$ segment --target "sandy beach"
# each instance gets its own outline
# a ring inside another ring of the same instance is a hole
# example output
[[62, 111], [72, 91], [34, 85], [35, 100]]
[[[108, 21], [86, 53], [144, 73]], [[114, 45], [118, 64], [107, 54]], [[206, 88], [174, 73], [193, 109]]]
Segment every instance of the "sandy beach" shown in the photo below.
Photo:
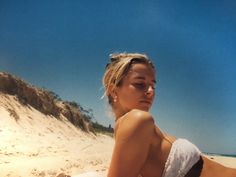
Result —
[[[114, 140], [112, 137], [100, 134], [95, 136], [93, 133], [86, 133], [75, 127], [66, 119], [59, 120], [54, 117], [45, 115], [30, 106], [23, 106], [18, 102], [14, 96], [0, 95], [0, 137], [1, 141], [0, 146], [0, 177], [49, 177], [60, 176], [59, 174], [64, 174], [72, 176], [78, 174], [90, 171], [95, 171], [105, 177], [109, 166]], [[221, 156], [208, 156], [209, 158], [229, 167], [236, 168], [236, 158], [225, 157]], [[16, 121], [14, 114], [19, 116]]]
[[234, 157], [221, 156], [217, 155], [207, 155], [208, 158], [221, 164], [228, 167], [232, 168], [236, 168], [236, 158]]

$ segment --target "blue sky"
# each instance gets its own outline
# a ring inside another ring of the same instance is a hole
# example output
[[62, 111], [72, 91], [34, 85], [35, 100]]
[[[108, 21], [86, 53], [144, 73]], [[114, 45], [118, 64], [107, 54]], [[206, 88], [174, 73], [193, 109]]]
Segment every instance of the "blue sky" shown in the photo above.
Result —
[[1, 0], [0, 5], [0, 70], [9, 72], [22, 78], [35, 86], [44, 87], [57, 93], [63, 99], [77, 102], [86, 108], [92, 108], [97, 121], [107, 126], [113, 123], [113, 118], [108, 116], [109, 111], [104, 100], [99, 99], [103, 94], [101, 82], [105, 66], [108, 61], [109, 54], [115, 52], [135, 52], [146, 53], [153, 61], [158, 69], [157, 76], [157, 97], [152, 109], [156, 123], [161, 129], [178, 137], [186, 138], [197, 144], [202, 151], [209, 152], [236, 154], [236, 69], [236, 32], [236, 5], [235, 1], [204, 0], [194, 1], [188, 0], [176, 1], [172, 0], [164, 1], [146, 1], [142, 0], [128, 1], [103, 0], [99, 1], [88, 0], [84, 1], [63, 0], [21, 1], [13, 1]]

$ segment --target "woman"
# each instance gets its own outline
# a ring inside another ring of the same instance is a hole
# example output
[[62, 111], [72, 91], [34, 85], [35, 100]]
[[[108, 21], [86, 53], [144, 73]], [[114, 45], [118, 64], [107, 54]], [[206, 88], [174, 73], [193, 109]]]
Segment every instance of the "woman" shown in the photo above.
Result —
[[108, 101], [111, 106], [115, 116], [115, 145], [109, 170], [108, 177], [181, 177], [185, 176], [192, 177], [198, 176], [203, 177], [236, 177], [236, 169], [227, 168], [217, 163], [210, 160], [202, 155], [198, 148], [188, 141], [183, 139], [179, 139], [164, 133], [154, 124], [154, 120], [152, 116], [149, 112], [153, 102], [155, 94], [155, 86], [156, 82], [155, 73], [155, 67], [146, 55], [136, 53], [132, 54], [120, 53], [122, 54], [115, 54], [111, 56], [111, 61], [107, 66], [103, 79], [103, 83]]

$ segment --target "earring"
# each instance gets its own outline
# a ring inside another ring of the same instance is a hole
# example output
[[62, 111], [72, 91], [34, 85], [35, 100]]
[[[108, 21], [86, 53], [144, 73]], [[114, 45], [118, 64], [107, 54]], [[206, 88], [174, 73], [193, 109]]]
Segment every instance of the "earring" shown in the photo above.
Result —
[[115, 96], [113, 100], [115, 102], [117, 102], [117, 96]]

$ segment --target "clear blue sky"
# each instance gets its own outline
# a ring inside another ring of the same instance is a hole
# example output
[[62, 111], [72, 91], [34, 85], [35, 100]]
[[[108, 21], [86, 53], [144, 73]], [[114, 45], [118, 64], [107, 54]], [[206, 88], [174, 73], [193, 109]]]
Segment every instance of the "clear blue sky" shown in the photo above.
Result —
[[107, 126], [113, 123], [113, 118], [107, 116], [107, 109], [104, 101], [99, 99], [103, 94], [101, 81], [105, 66], [108, 60], [108, 54], [115, 52], [137, 52], [146, 53], [156, 64], [158, 71], [157, 97], [152, 109], [157, 125], [163, 130], [180, 137], [188, 138], [199, 146], [202, 151], [211, 152], [236, 154], [236, 47], [236, 2], [232, 0], [221, 1], [217, 0], [201, 0], [197, 1], [185, 0], [178, 1], [170, 0], [166, 1], [154, 0], [150, 1], [140, 0], [126, 1], [104, 0], [96, 1], [88, 0], [84, 1], [66, 0], [37, 0], [14, 1], [0, 0], [0, 70], [9, 72], [22, 78], [28, 82], [39, 87], [44, 87], [57, 93], [63, 99], [77, 102], [86, 108], [92, 108], [97, 121]]

